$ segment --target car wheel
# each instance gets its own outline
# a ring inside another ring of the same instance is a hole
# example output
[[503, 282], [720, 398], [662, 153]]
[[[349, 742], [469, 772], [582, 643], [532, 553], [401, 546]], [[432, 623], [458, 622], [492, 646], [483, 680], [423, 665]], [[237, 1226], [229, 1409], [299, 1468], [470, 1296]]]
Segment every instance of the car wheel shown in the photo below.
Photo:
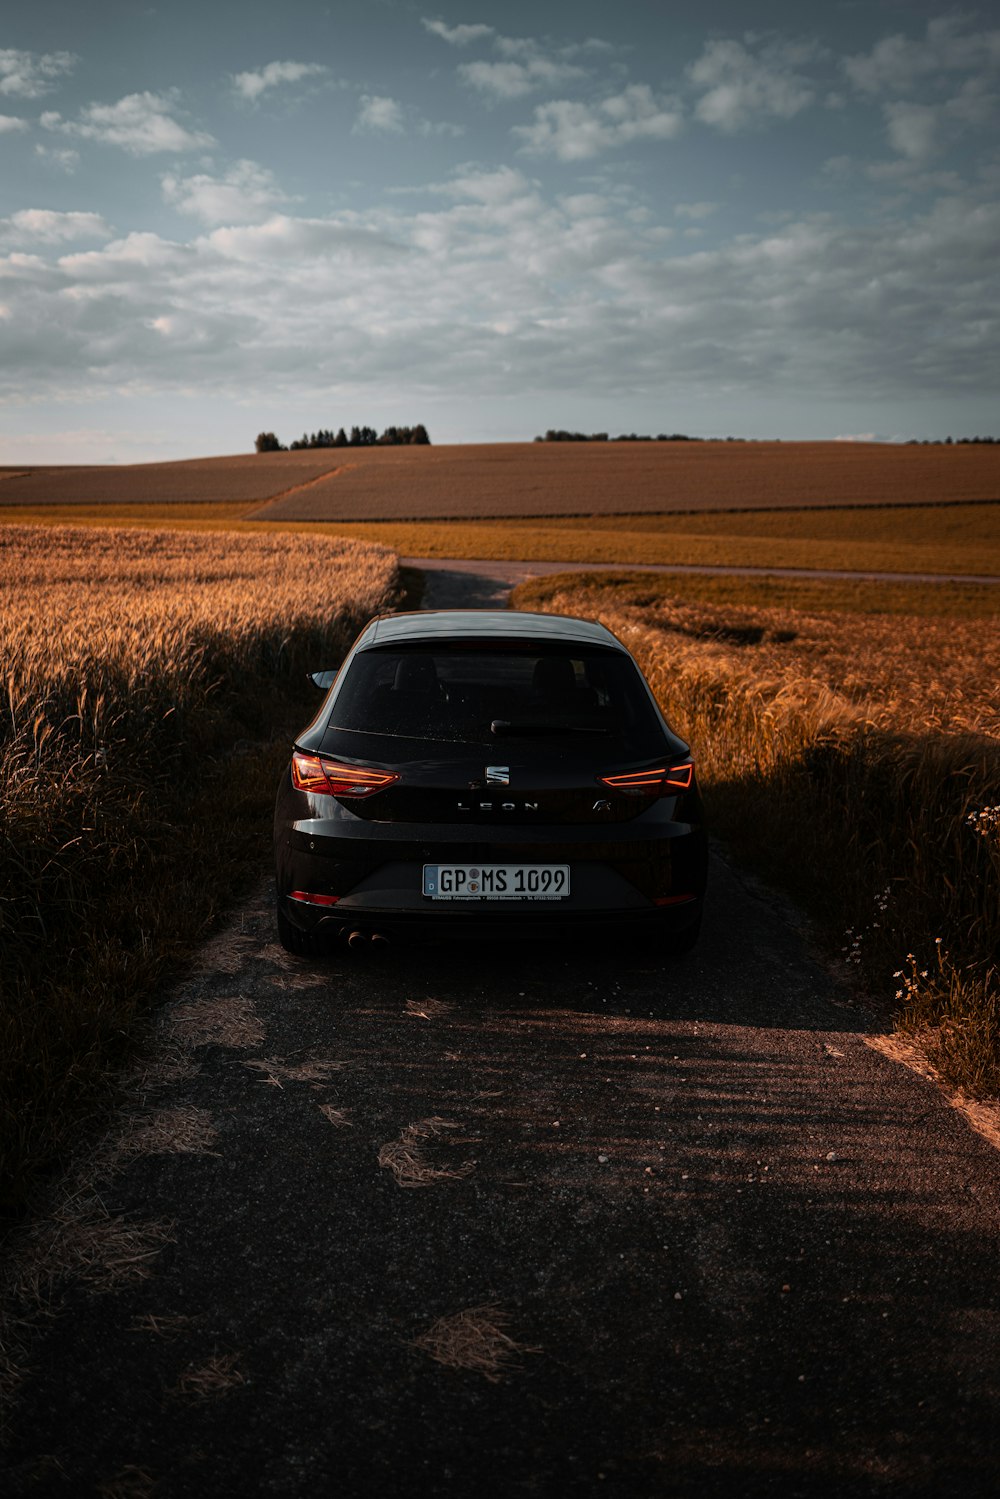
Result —
[[279, 942], [286, 951], [296, 956], [309, 957], [319, 954], [322, 949], [322, 940], [313, 934], [305, 932], [291, 923], [285, 914], [279, 902], [276, 908], [276, 918]]
[[662, 934], [662, 949], [667, 956], [679, 958], [688, 954], [694, 949], [699, 939], [701, 928], [702, 918], [700, 913], [697, 920], [689, 927], [679, 933]]

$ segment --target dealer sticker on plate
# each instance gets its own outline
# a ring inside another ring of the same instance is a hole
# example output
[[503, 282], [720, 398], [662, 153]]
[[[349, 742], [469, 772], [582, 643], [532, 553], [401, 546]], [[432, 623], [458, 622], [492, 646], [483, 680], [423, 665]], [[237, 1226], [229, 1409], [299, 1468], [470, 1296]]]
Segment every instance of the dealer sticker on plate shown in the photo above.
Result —
[[547, 864], [535, 865], [447, 865], [423, 865], [423, 895], [436, 900], [556, 900], [566, 898], [570, 892], [570, 870], [568, 865]]

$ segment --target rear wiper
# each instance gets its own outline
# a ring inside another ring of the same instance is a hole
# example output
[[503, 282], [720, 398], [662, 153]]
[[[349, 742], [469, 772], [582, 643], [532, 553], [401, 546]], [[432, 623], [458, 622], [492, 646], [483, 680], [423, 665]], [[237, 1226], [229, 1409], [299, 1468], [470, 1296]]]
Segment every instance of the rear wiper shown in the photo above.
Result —
[[603, 735], [610, 733], [610, 729], [599, 727], [558, 723], [519, 722], [496, 719], [491, 722], [490, 729], [492, 734], [497, 737], [512, 735], [535, 735], [570, 734]]

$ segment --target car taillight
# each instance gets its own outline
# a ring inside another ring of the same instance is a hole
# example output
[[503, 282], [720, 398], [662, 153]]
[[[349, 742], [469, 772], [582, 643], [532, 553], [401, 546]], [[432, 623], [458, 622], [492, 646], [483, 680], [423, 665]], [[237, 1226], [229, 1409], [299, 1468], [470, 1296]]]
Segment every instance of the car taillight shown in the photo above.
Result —
[[367, 768], [345, 765], [323, 756], [310, 755], [297, 751], [292, 755], [291, 774], [294, 787], [303, 791], [340, 797], [362, 798], [372, 795], [400, 779], [399, 774]]
[[668, 795], [674, 792], [692, 789], [694, 779], [694, 767], [692, 762], [687, 761], [670, 766], [654, 768], [642, 771], [599, 777], [600, 783], [616, 790], [637, 794]]

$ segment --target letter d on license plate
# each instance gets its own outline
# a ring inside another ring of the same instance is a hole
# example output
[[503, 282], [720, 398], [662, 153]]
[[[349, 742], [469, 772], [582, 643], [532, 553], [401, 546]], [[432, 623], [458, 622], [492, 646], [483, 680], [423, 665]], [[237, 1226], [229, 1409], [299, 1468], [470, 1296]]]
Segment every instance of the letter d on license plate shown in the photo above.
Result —
[[494, 865], [443, 864], [423, 866], [423, 896], [436, 900], [496, 901], [509, 900], [521, 901], [557, 900], [566, 898], [570, 892], [570, 870], [568, 865], [547, 864], [535, 865]]

